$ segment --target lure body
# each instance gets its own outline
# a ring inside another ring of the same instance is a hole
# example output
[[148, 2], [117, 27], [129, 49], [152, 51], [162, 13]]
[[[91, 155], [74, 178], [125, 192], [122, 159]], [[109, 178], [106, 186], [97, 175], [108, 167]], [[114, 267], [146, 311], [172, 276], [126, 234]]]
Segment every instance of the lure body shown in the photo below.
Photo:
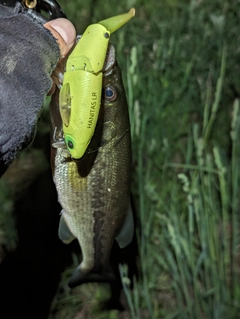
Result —
[[110, 34], [119, 28], [135, 15], [135, 10], [131, 9], [128, 13], [114, 17], [101, 21], [97, 24], [93, 24], [88, 27], [67, 60], [66, 69], [64, 74], [63, 85], [60, 91], [60, 111], [63, 122], [63, 126], [64, 138], [68, 149], [71, 155], [75, 159], [80, 159], [84, 154], [89, 144], [94, 133], [99, 113], [101, 101], [103, 70], [110, 37]]
[[[54, 180], [58, 194], [58, 199], [63, 209], [60, 221], [59, 236], [64, 243], [68, 243], [77, 238], [82, 250], [82, 261], [70, 280], [69, 286], [73, 287], [85, 282], [98, 281], [109, 281], [114, 278], [109, 265], [109, 258], [114, 239], [116, 238], [121, 248], [126, 246], [131, 242], [133, 234], [133, 222], [130, 201], [131, 142], [130, 135], [130, 127], [127, 104], [119, 67], [115, 65], [109, 75], [103, 77], [103, 85], [105, 92], [95, 132], [85, 155], [78, 162], [72, 159], [67, 149], [59, 148], [52, 148], [52, 167]], [[57, 132], [61, 135], [61, 119], [57, 105], [57, 101], [51, 105], [52, 128], [57, 128]], [[109, 97], [113, 88], [118, 96]], [[116, 97], [111, 103], [108, 100]]]

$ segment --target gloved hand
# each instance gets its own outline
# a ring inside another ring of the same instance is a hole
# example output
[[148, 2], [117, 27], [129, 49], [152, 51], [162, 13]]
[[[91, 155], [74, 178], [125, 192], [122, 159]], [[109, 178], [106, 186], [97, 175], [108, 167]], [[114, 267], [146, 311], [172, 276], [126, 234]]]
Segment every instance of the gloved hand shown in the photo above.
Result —
[[44, 25], [26, 13], [22, 12], [13, 12], [8, 9], [4, 8], [0, 4], [0, 177], [4, 172], [16, 156], [18, 152], [30, 144], [35, 135], [37, 123], [45, 97], [51, 88], [51, 94], [54, 90], [51, 74], [61, 59], [64, 58], [75, 42], [76, 34], [75, 30], [71, 22], [63, 18], [49, 21]]

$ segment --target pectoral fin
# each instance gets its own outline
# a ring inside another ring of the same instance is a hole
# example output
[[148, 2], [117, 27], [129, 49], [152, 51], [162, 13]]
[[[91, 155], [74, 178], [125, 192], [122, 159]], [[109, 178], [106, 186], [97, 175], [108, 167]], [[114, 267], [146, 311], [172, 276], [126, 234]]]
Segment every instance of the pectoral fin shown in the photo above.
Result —
[[64, 216], [61, 216], [59, 225], [58, 234], [58, 235], [60, 239], [63, 243], [68, 244], [74, 240], [75, 238], [69, 229], [63, 217]]
[[131, 204], [129, 201], [129, 205], [127, 214], [122, 228], [118, 234], [115, 238], [117, 241], [120, 248], [123, 248], [130, 244], [133, 238], [134, 228], [134, 224], [132, 210]]

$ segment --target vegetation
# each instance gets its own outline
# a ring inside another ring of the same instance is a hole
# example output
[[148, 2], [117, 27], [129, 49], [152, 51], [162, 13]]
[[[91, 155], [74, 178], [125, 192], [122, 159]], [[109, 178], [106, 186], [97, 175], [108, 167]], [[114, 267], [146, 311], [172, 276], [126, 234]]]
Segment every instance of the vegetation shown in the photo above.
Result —
[[[130, 290], [126, 266], [119, 266], [132, 318], [236, 318], [240, 310], [239, 250], [240, 236], [238, 207], [239, 207], [239, 123], [239, 70], [238, 57], [239, 53], [238, 12], [236, 3], [222, 0], [206, 1], [148, 1], [135, 0], [118, 2], [112, 1], [99, 2], [93, 1], [88, 7], [81, 1], [68, 2], [64, 8], [81, 33], [85, 27], [78, 18], [82, 15], [88, 16], [87, 24], [126, 10], [132, 6], [136, 7], [136, 17], [128, 25], [117, 32], [111, 40], [115, 44], [125, 80], [130, 110], [133, 145], [134, 169], [132, 188], [138, 215], [137, 233], [139, 248], [139, 266], [141, 270], [140, 280], [134, 280], [134, 288]], [[116, 318], [110, 312], [103, 318]]]

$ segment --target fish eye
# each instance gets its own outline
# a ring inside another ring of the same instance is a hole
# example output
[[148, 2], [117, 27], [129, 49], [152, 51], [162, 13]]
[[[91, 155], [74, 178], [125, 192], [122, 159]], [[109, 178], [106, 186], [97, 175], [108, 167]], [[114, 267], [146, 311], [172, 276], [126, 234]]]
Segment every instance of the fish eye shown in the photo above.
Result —
[[115, 101], [117, 97], [117, 93], [115, 88], [112, 86], [107, 86], [104, 90], [104, 96], [105, 100], [109, 101], [110, 102]]

